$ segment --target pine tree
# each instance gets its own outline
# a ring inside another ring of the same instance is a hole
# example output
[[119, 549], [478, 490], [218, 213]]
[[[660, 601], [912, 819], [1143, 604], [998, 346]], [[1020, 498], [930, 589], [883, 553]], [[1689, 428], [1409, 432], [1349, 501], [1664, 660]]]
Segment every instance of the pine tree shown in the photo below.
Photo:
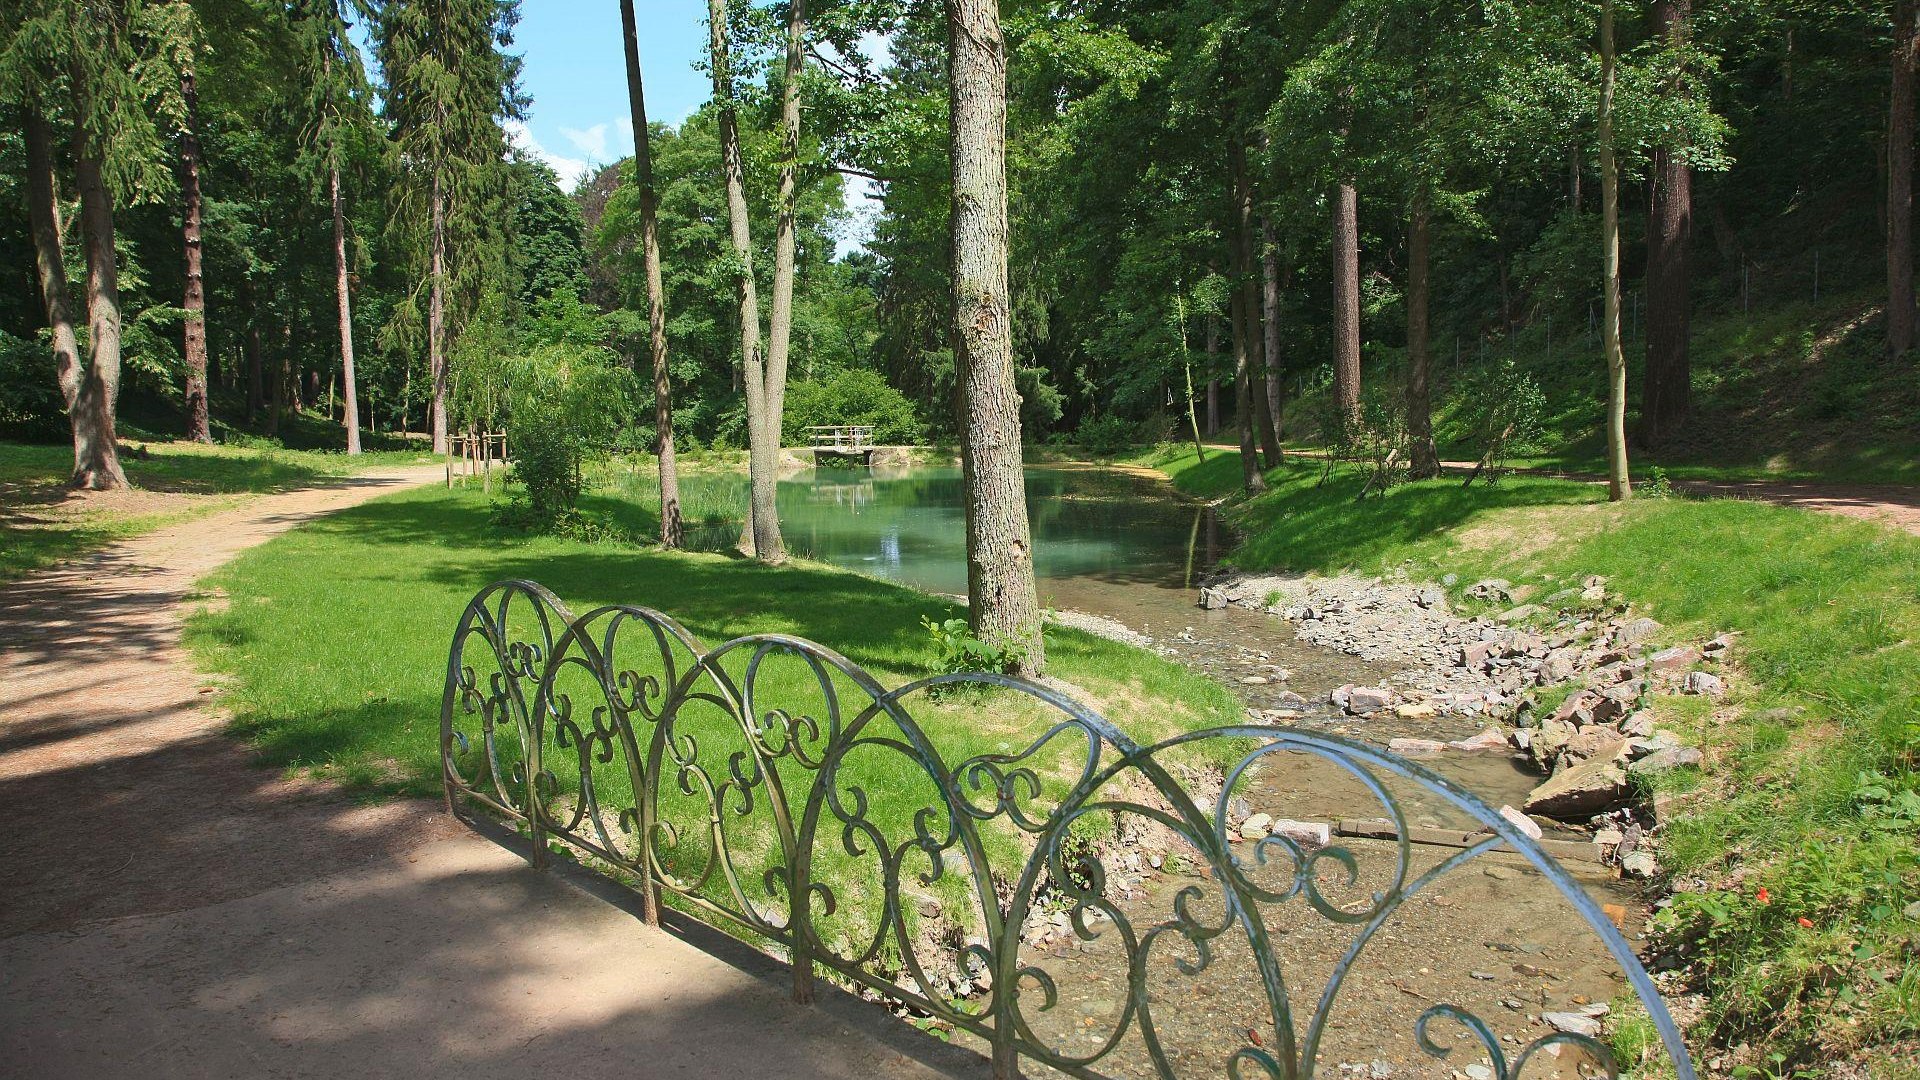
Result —
[[996, 0], [951, 0], [948, 6], [951, 67], [950, 98], [953, 339], [961, 389], [963, 486], [966, 500], [969, 617], [975, 636], [1008, 651], [1019, 674], [1039, 675], [1045, 661], [1024, 484], [1019, 395], [1015, 387], [1008, 288], [1008, 213], [1006, 167], [1006, 56]]
[[[373, 24], [374, 53], [385, 79], [382, 98], [399, 185], [395, 201], [399, 219], [408, 230], [417, 268], [423, 269], [425, 280], [409, 301], [416, 306], [420, 290], [426, 292], [426, 347], [430, 383], [430, 425], [435, 453], [448, 448], [449, 355], [455, 340], [489, 287], [498, 288], [505, 271], [501, 203], [505, 195], [507, 139], [502, 123], [522, 116], [525, 103], [518, 91], [519, 60], [504, 51], [517, 18], [518, 0], [389, 0], [378, 8]], [[417, 325], [417, 311], [408, 311], [408, 325]]]

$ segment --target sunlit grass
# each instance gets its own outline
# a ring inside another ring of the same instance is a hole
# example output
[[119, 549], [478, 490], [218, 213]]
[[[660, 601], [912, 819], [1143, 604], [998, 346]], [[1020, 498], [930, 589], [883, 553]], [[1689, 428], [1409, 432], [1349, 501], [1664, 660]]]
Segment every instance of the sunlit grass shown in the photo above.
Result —
[[[187, 638], [205, 665], [231, 675], [235, 726], [272, 765], [319, 770], [370, 793], [438, 794], [438, 722], [448, 643], [466, 602], [489, 582], [529, 578], [550, 587], [577, 614], [614, 601], [649, 606], [671, 614], [709, 646], [749, 633], [781, 632], [811, 639], [840, 652], [891, 688], [934, 670], [937, 652], [920, 619], [954, 617], [954, 606], [928, 594], [814, 564], [775, 568], [724, 556], [669, 552], [627, 543], [591, 543], [505, 532], [490, 524], [487, 501], [478, 491], [429, 488], [402, 493], [308, 524], [242, 556], [206, 583], [225, 594], [225, 606], [192, 619]], [[1141, 741], [1239, 719], [1241, 708], [1226, 688], [1150, 653], [1070, 630], [1048, 630], [1049, 672]], [[1060, 717], [1016, 694], [968, 692], [932, 701], [916, 694], [910, 712], [949, 766], [979, 754], [1020, 752]], [[896, 752], [869, 746], [848, 759], [842, 788], [857, 784], [870, 802], [870, 817], [896, 843], [912, 836], [913, 818], [936, 794], [924, 771]], [[827, 815], [816, 847], [822, 875], [838, 875], [845, 921], [867, 911], [877, 897], [871, 860], [846, 854], [838, 817]], [[790, 657], [771, 661], [760, 679], [756, 714], [778, 708], [824, 721], [826, 703], [808, 668]], [[703, 762], [716, 783], [728, 778], [728, 755], [742, 745], [737, 722], [697, 704], [681, 732], [698, 737]], [[706, 852], [705, 803], [683, 796], [669, 777], [662, 812], [679, 827], [673, 867], [689, 873]], [[760, 875], [773, 857], [764, 789], [750, 814], [728, 828], [750, 891], [765, 894]], [[632, 787], [623, 758], [588, 765], [604, 806], [630, 805]], [[1057, 799], [1086, 743], [1068, 737], [1036, 762]], [[579, 797], [579, 758], [549, 743], [548, 759], [562, 804]], [[1019, 866], [1022, 842], [1002, 828], [988, 828], [984, 837], [995, 869]], [[780, 767], [798, 821], [813, 774], [786, 760]], [[960, 867], [950, 864], [940, 883], [908, 886], [949, 904], [960, 900]], [[633, 627], [623, 637], [635, 670], [649, 670], [650, 636]], [[571, 673], [576, 719], [584, 726], [598, 690]], [[835, 679], [848, 720], [869, 700], [850, 681]], [[727, 664], [737, 680], [745, 672], [743, 652]], [[644, 510], [630, 509], [640, 533], [650, 531]], [[909, 880], [927, 867], [917, 854], [905, 871]], [[902, 733], [883, 720], [874, 731], [898, 739]], [[634, 844], [610, 819], [609, 831]]]
[[378, 467], [433, 461], [417, 450], [375, 452], [358, 456], [264, 446], [238, 446], [128, 440], [121, 464], [135, 490], [179, 496], [155, 503], [65, 500], [64, 486], [73, 468], [70, 446], [0, 442], [0, 580], [17, 577], [56, 562], [230, 506], [234, 496], [290, 490]]

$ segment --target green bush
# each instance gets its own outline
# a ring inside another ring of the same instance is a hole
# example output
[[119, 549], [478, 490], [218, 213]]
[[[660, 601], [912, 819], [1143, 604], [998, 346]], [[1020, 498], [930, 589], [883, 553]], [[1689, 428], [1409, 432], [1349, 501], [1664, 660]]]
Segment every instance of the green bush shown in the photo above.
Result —
[[923, 427], [912, 402], [892, 386], [877, 372], [861, 369], [844, 369], [810, 380], [793, 381], [787, 388], [783, 421], [783, 438], [788, 445], [806, 443], [806, 427], [833, 425], [872, 425], [874, 441], [884, 445], [915, 444], [923, 438]]
[[1141, 424], [1111, 414], [1083, 422], [1071, 438], [1071, 443], [1096, 456], [1110, 456], [1141, 445]]
[[514, 477], [524, 485], [527, 510], [524, 519], [533, 528], [550, 529], [574, 518], [583, 483], [583, 466], [589, 458], [608, 451], [631, 414], [632, 377], [606, 350], [589, 346], [554, 344], [541, 346], [506, 363], [506, 429]]

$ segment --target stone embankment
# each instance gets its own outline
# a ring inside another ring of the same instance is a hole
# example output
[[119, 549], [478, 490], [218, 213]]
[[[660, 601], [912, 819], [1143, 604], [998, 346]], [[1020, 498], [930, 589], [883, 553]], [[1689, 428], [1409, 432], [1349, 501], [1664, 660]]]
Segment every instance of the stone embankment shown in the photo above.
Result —
[[[1263, 610], [1294, 625], [1299, 640], [1405, 669], [1373, 686], [1343, 685], [1329, 693], [1326, 705], [1362, 728], [1371, 719], [1473, 718], [1488, 724], [1482, 733], [1465, 739], [1395, 738], [1386, 741], [1398, 753], [1503, 752], [1525, 755], [1544, 777], [1512, 819], [1531, 822], [1531, 817], [1592, 825], [1595, 840], [1629, 873], [1650, 874], [1657, 870], [1641, 837], [1661, 809], [1641, 797], [1654, 773], [1699, 764], [1701, 753], [1655, 721], [1654, 700], [1663, 695], [1725, 695], [1725, 665], [1736, 635], [1724, 634], [1702, 643], [1663, 646], [1664, 627], [1608, 591], [1601, 577], [1533, 599], [1538, 589], [1497, 579], [1474, 582], [1460, 591], [1465, 606], [1488, 614], [1464, 614], [1450, 603], [1451, 576], [1438, 584], [1344, 577], [1312, 578], [1235, 577], [1201, 589], [1201, 607]], [[1287, 724], [1323, 707], [1292, 694], [1281, 708], [1253, 710], [1256, 719]]]

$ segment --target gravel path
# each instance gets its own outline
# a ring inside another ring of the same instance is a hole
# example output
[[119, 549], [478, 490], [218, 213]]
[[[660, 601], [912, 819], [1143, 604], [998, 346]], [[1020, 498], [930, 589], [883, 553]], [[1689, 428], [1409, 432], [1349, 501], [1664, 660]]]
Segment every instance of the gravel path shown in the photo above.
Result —
[[8, 822], [0, 851], [0, 1057], [13, 1077], [359, 1076], [708, 1075], [716, 1055], [749, 1075], [915, 1077], [937, 1074], [880, 1040], [887, 1027], [850, 1029], [829, 1010], [800, 1010], [740, 959], [731, 964], [590, 895], [565, 874], [542, 874], [424, 800], [357, 803], [327, 783], [266, 771], [224, 733], [217, 687], [195, 672], [179, 641], [196, 580], [242, 551], [312, 518], [440, 477], [439, 467], [384, 472], [258, 499], [0, 587], [0, 812]]

